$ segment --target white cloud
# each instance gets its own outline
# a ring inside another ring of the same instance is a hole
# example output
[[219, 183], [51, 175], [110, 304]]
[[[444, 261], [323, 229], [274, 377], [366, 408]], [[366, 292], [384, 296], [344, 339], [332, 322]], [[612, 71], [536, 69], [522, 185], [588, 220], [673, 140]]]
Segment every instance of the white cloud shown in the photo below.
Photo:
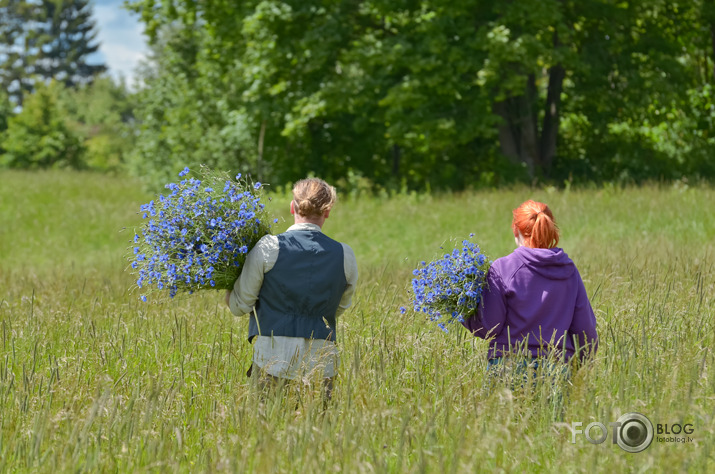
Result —
[[96, 21], [98, 33], [97, 38], [100, 43], [99, 57], [107, 66], [110, 74], [115, 78], [124, 77], [128, 86], [133, 86], [135, 79], [135, 71], [139, 61], [145, 58], [148, 53], [148, 48], [143, 33], [144, 27], [140, 22], [138, 16], [122, 8], [123, 0], [94, 0], [94, 16]]

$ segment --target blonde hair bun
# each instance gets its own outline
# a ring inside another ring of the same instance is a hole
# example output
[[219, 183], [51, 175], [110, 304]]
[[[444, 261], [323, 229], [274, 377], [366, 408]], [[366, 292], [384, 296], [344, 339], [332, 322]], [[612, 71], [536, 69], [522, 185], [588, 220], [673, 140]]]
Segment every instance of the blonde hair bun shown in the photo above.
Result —
[[298, 181], [293, 188], [293, 193], [294, 209], [300, 216], [311, 218], [319, 217], [332, 208], [337, 199], [337, 194], [335, 188], [319, 178], [309, 178]]

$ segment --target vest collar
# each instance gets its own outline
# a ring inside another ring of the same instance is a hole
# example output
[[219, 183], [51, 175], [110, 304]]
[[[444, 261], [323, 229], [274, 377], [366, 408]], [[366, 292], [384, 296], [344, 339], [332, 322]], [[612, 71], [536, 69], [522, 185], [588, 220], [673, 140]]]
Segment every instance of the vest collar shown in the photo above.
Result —
[[291, 226], [286, 230], [289, 231], [305, 231], [322, 232], [320, 226], [310, 223], [299, 223]]

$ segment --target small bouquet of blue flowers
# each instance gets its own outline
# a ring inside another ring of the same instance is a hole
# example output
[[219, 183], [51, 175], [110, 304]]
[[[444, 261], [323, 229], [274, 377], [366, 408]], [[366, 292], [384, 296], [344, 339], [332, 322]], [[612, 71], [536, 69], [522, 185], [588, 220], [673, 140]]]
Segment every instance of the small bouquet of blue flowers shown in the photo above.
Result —
[[[468, 240], [463, 240], [461, 249], [456, 248], [450, 253], [446, 253], [442, 257], [428, 263], [423, 260], [413, 272], [412, 287], [414, 311], [425, 313], [430, 321], [436, 322], [443, 331], [447, 332], [447, 325], [456, 321], [461, 322], [467, 317], [473, 315], [481, 301], [483, 292], [486, 286], [486, 275], [491, 263], [478, 246]], [[401, 308], [402, 313], [406, 312], [406, 308]]]
[[158, 290], [167, 291], [172, 298], [180, 292], [192, 292], [203, 289], [231, 289], [239, 276], [248, 251], [257, 243], [259, 239], [270, 232], [267, 213], [262, 202], [262, 183], [252, 183], [238, 175], [235, 179], [227, 174], [213, 171], [203, 168], [199, 179], [194, 177], [185, 178], [191, 171], [186, 168], [179, 173], [180, 182], [165, 185], [170, 193], [141, 206], [140, 211], [145, 221], [142, 227], [135, 233], [133, 249], [130, 259], [137, 286], [142, 292], [140, 298], [147, 302], [147, 294]]

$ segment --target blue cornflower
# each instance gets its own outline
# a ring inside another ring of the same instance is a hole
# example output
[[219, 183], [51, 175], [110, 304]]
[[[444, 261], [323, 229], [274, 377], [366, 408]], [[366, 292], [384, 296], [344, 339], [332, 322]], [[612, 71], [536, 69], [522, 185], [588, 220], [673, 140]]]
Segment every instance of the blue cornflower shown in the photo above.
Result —
[[478, 246], [464, 239], [461, 243], [461, 249], [454, 249], [449, 253], [444, 253], [440, 258], [428, 263], [424, 261], [420, 262], [417, 269], [413, 270], [412, 289], [414, 311], [423, 313], [431, 320], [437, 322], [441, 329], [446, 330], [446, 324], [456, 321], [463, 321], [465, 316], [471, 316], [474, 312], [481, 299], [483, 289], [486, 284], [486, 272], [489, 266], [489, 261], [481, 252]]
[[[262, 185], [255, 187], [244, 181], [234, 182], [224, 175], [213, 173], [202, 180], [191, 177], [165, 186], [172, 192], [141, 206], [140, 211], [145, 219], [151, 217], [134, 236], [132, 269], [137, 275], [137, 286], [152, 289], [167, 290], [170, 298], [183, 291], [190, 292], [203, 288], [230, 288], [240, 272], [247, 253], [259, 239], [269, 231], [268, 220], [260, 197], [256, 192]], [[185, 168], [178, 177], [183, 178], [189, 171]]]

